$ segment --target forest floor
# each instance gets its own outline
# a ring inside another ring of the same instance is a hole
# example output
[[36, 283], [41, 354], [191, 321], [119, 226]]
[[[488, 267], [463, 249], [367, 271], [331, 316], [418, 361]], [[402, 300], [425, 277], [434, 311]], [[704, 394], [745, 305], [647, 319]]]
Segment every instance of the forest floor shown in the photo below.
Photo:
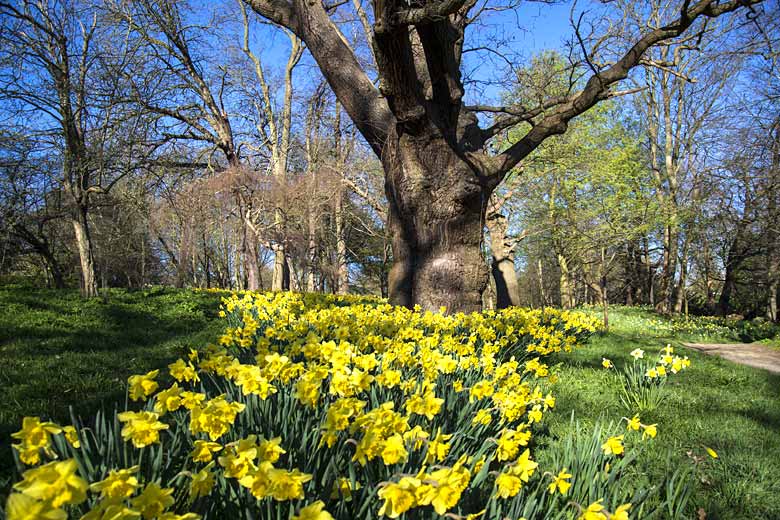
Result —
[[[708, 320], [667, 320], [645, 308], [614, 308], [609, 332], [592, 336], [588, 343], [570, 354], [557, 354], [548, 361], [562, 381], [553, 389], [557, 399], [555, 413], [546, 414], [536, 449], [540, 462], [549, 457], [577, 423], [584, 428], [633, 416], [633, 411], [624, 409], [619, 398], [620, 387], [616, 370], [602, 368], [602, 357], [610, 358], [618, 368], [634, 361], [629, 352], [642, 347], [649, 359], [656, 356], [669, 343], [677, 354], [690, 356], [693, 366], [668, 380], [662, 405], [652, 412], [642, 412], [642, 423], [658, 423], [658, 438], [637, 444], [636, 485], [654, 486], [679, 467], [692, 467], [695, 478], [690, 510], [711, 520], [780, 518], [780, 480], [776, 479], [777, 455], [780, 451], [780, 376], [686, 348], [685, 343], [736, 343], [738, 336]], [[84, 417], [101, 408], [109, 410], [124, 400], [127, 376], [163, 367], [192, 348], [215, 341], [225, 325], [217, 316], [220, 295], [170, 289], [153, 289], [135, 292], [112, 291], [107, 302], [101, 299], [82, 301], [76, 291], [49, 291], [17, 287], [0, 287], [0, 448], [0, 502], [13, 477], [10, 433], [18, 430], [24, 415], [37, 415], [68, 424], [70, 409]], [[720, 456], [715, 460], [706, 455], [706, 448], [713, 448]], [[598, 309], [585, 309], [597, 315]]]
[[685, 347], [699, 351], [709, 355], [715, 355], [736, 363], [766, 370], [771, 372], [780, 374], [780, 351], [760, 343], [717, 344], [683, 343]]

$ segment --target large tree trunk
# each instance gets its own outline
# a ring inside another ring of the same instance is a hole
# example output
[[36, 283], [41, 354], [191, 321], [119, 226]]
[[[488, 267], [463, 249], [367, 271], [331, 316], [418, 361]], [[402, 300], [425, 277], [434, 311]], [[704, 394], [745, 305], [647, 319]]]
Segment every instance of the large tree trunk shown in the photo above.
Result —
[[83, 206], [77, 208], [75, 217], [72, 219], [80, 261], [81, 271], [81, 293], [83, 297], [89, 298], [98, 296], [98, 288], [95, 264], [93, 244], [91, 237], [89, 226], [87, 208]]
[[481, 310], [483, 293], [488, 283], [487, 267], [481, 252], [482, 230], [489, 193], [479, 185], [477, 176], [469, 165], [454, 153], [443, 137], [434, 130], [413, 136], [408, 134], [390, 136], [383, 158], [386, 179], [386, 192], [390, 207], [388, 222], [392, 237], [394, 264], [389, 273], [389, 296], [392, 303], [409, 307], [418, 304], [425, 310], [437, 311], [441, 307], [446, 307], [449, 312], [469, 312]]
[[514, 241], [507, 234], [508, 227], [506, 217], [498, 213], [494, 213], [488, 216], [486, 223], [490, 234], [492, 258], [491, 267], [492, 275], [495, 283], [496, 297], [496, 307], [500, 309], [520, 305], [520, 292], [514, 262]]

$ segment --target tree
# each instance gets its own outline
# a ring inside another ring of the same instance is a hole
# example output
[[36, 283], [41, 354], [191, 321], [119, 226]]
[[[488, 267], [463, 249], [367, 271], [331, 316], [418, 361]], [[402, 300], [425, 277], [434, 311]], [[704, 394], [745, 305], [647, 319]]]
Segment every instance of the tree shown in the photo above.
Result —
[[62, 194], [57, 180], [56, 163], [48, 157], [36, 155], [33, 140], [13, 133], [0, 133], [0, 147], [3, 151], [0, 155], [0, 228], [5, 230], [9, 238], [18, 244], [17, 255], [34, 254], [40, 257], [48, 273], [47, 278], [55, 288], [65, 288], [65, 264], [61, 250], [61, 229], [57, 224], [66, 217], [62, 207]]
[[85, 1], [62, 2], [41, 0], [25, 0], [20, 2], [0, 2], [0, 61], [4, 64], [0, 73], [0, 100], [15, 110], [15, 119], [25, 126], [25, 132], [36, 135], [40, 147], [59, 155], [62, 164], [59, 183], [67, 197], [80, 260], [82, 293], [86, 298], [97, 295], [96, 259], [89, 214], [93, 197], [107, 194], [117, 182], [137, 169], [138, 163], [148, 156], [147, 138], [148, 122], [142, 115], [120, 102], [126, 95], [125, 71], [136, 65], [135, 49], [114, 33], [115, 27], [104, 23], [94, 5]]
[[[389, 210], [388, 224], [393, 237], [393, 264], [389, 281], [391, 302], [408, 306], [419, 304], [427, 310], [447, 306], [451, 312], [481, 309], [482, 295], [487, 283], [487, 269], [481, 255], [482, 230], [488, 199], [510, 170], [551, 135], [564, 133], [570, 120], [614, 94], [613, 87], [627, 76], [651, 46], [678, 37], [694, 24], [760, 3], [756, 0], [682, 2], [678, 15], [646, 29], [607, 66], [597, 66], [591, 51], [584, 56], [593, 69], [583, 88], [560, 99], [549, 99], [539, 108], [468, 106], [465, 102], [461, 66], [466, 28], [485, 8], [473, 0], [445, 0], [410, 4], [383, 0], [373, 2], [374, 22], [370, 37], [380, 81], [377, 89], [329, 14], [338, 9], [319, 2], [275, 0], [245, 0], [259, 14], [294, 33], [305, 43], [343, 107], [384, 165]], [[503, 152], [493, 155], [484, 152], [492, 139], [506, 128], [526, 120], [534, 123], [524, 136]], [[477, 114], [487, 111], [502, 113], [489, 128], [480, 128]]]

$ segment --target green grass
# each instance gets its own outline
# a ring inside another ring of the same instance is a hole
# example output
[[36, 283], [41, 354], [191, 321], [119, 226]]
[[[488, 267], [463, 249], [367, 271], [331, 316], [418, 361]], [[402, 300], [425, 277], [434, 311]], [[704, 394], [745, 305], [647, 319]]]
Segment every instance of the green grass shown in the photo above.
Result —
[[135, 292], [112, 290], [106, 303], [102, 299], [82, 300], [77, 291], [40, 290], [17, 286], [0, 287], [0, 460], [0, 500], [10, 481], [13, 464], [10, 445], [10, 434], [19, 429], [24, 415], [37, 415], [69, 424], [69, 407], [82, 416], [90, 415], [100, 408], [112, 409], [117, 402], [124, 401], [127, 376], [166, 366], [190, 347], [201, 346], [216, 339], [224, 325], [217, 317], [220, 298], [214, 294], [158, 288]]
[[[686, 325], [674, 324], [643, 309], [618, 308], [612, 312], [610, 333], [594, 336], [589, 344], [570, 355], [559, 355], [561, 383], [555, 391], [558, 400], [555, 414], [549, 414], [548, 426], [551, 439], [548, 449], [555, 449], [556, 441], [571, 430], [571, 413], [581, 423], [593, 425], [597, 420], [614, 421], [633, 415], [621, 407], [618, 397], [619, 386], [615, 371], [601, 367], [602, 357], [610, 358], [619, 368], [634, 361], [628, 353], [638, 347], [646, 350], [646, 356], [655, 357], [668, 342], [673, 346], [676, 354], [690, 356], [693, 365], [687, 370], [671, 377], [666, 387], [667, 400], [658, 410], [641, 417], [643, 423], [658, 423], [657, 439], [640, 443], [636, 476], [637, 482], [658, 482], [680, 466], [693, 464], [697, 460], [692, 501], [693, 511], [704, 510], [707, 519], [757, 519], [780, 518], [780, 479], [776, 478], [780, 452], [780, 376], [761, 370], [742, 366], [684, 348], [681, 342], [735, 342], [728, 331], [691, 322]], [[705, 446], [713, 448], [720, 455], [716, 461], [706, 454]]]
[[[739, 331], [709, 319], [669, 321], [645, 309], [613, 308], [610, 333], [594, 336], [588, 345], [550, 360], [551, 364], [559, 363], [560, 382], [554, 390], [557, 400], [556, 412], [545, 415], [546, 434], [536, 437], [540, 445], [536, 455], [543, 466], [573, 430], [572, 415], [585, 430], [633, 415], [621, 407], [618, 397], [619, 387], [615, 372], [601, 368], [602, 357], [610, 358], [617, 366], [632, 362], [629, 352], [639, 346], [653, 357], [669, 342], [678, 353], [688, 355], [693, 363], [690, 369], [669, 379], [666, 402], [655, 412], [642, 415], [642, 423], [658, 423], [658, 438], [628, 447], [638, 450], [634, 485], [647, 486], [660, 482], [678, 468], [696, 464], [691, 511], [704, 510], [707, 519], [757, 519], [780, 518], [780, 480], [775, 477], [780, 455], [780, 377], [682, 348], [681, 342], [739, 342]], [[38, 415], [68, 424], [70, 407], [84, 417], [103, 407], [109, 409], [124, 399], [126, 377], [164, 366], [193, 346], [202, 346], [215, 340], [225, 325], [217, 316], [219, 295], [169, 289], [156, 289], [135, 292], [112, 291], [107, 304], [100, 299], [83, 301], [75, 291], [48, 291], [17, 287], [0, 287], [0, 468], [0, 496], [11, 481], [10, 433], [19, 429], [23, 415]], [[706, 455], [705, 446], [715, 449], [720, 456], [716, 461]]]

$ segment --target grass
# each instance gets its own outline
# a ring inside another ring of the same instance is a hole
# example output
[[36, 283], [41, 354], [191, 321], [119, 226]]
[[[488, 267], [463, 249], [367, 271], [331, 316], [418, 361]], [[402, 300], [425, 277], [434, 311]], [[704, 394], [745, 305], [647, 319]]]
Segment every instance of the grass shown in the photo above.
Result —
[[[543, 465], [573, 430], [572, 414], [583, 429], [634, 415], [620, 406], [617, 373], [601, 367], [602, 356], [609, 358], [619, 367], [632, 362], [629, 352], [638, 347], [654, 357], [669, 342], [677, 353], [688, 355], [693, 361], [690, 369], [669, 379], [665, 403], [654, 412], [642, 415], [642, 423], [658, 423], [658, 438], [638, 444], [638, 463], [633, 465], [636, 485], [653, 485], [680, 467], [696, 467], [691, 512], [704, 511], [707, 519], [753, 519], [780, 518], [780, 481], [775, 476], [780, 448], [780, 377], [682, 348], [681, 342], [738, 342], [738, 332], [712, 320], [672, 321], [654, 315], [649, 309], [613, 308], [610, 333], [594, 336], [588, 345], [570, 354], [555, 357], [561, 382], [556, 388], [557, 412], [545, 415], [546, 435], [539, 436], [537, 457]], [[10, 433], [19, 429], [23, 415], [38, 415], [67, 423], [71, 405], [77, 414], [88, 415], [101, 407], [109, 409], [124, 398], [126, 376], [162, 367], [191, 347], [214, 341], [225, 325], [217, 317], [219, 295], [163, 289], [133, 292], [112, 291], [107, 304], [100, 300], [82, 301], [76, 292], [26, 289], [19, 286], [0, 288], [0, 436], [0, 496], [11, 480]], [[718, 451], [717, 461], [706, 455], [705, 446]]]
[[37, 415], [69, 424], [69, 407], [82, 416], [89, 415], [102, 407], [110, 410], [125, 397], [126, 378], [130, 375], [162, 367], [174, 360], [189, 347], [200, 346], [215, 340], [224, 325], [217, 318], [219, 295], [158, 288], [140, 291], [111, 290], [107, 302], [102, 299], [82, 300], [77, 291], [61, 291], [34, 289], [18, 286], [0, 287], [0, 456], [0, 500], [10, 481], [13, 464], [10, 445], [10, 434], [18, 430], [24, 415]]
[[[643, 309], [619, 308], [612, 312], [610, 333], [593, 337], [588, 345], [573, 354], [559, 357], [561, 383], [556, 392], [557, 400], [556, 413], [549, 415], [548, 425], [551, 441], [547, 449], [555, 449], [556, 441], [572, 429], [570, 418], [572, 414], [582, 423], [593, 425], [599, 420], [616, 421], [634, 414], [622, 408], [618, 398], [619, 384], [614, 370], [606, 370], [601, 365], [602, 357], [610, 358], [619, 368], [634, 361], [628, 353], [639, 346], [654, 358], [667, 343], [671, 344], [677, 354], [690, 356], [693, 364], [689, 369], [670, 378], [664, 404], [652, 413], [641, 417], [643, 423], [657, 423], [659, 433], [655, 440], [641, 443], [636, 473], [636, 481], [659, 482], [678, 467], [695, 465], [695, 485], [692, 500], [693, 511], [703, 510], [707, 519], [757, 519], [780, 518], [780, 481], [776, 477], [780, 440], [780, 377], [765, 371], [742, 366], [682, 347], [681, 342], [735, 342], [728, 331], [691, 322], [687, 324], [674, 324]], [[713, 448], [720, 457], [714, 460], [706, 454], [705, 447]]]

